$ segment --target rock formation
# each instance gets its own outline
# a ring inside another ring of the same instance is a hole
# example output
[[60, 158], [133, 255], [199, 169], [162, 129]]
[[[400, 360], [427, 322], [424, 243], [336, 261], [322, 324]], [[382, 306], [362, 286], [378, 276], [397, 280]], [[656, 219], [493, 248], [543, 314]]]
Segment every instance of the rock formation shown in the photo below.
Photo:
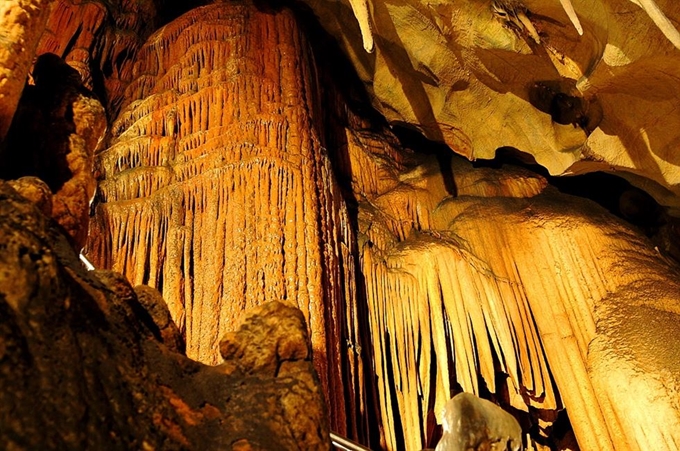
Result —
[[[244, 324], [229, 339], [230, 346], [242, 352], [227, 354], [221, 366], [204, 366], [177, 352], [166, 325], [155, 320], [169, 314], [161, 296], [149, 293], [150, 288], [133, 289], [124, 277], [110, 271], [87, 272], [57, 226], [5, 183], [0, 182], [0, 312], [0, 449], [98, 449], [102, 450], [269, 449], [328, 449], [329, 443], [325, 404], [310, 360], [307, 328], [300, 312], [276, 302], [252, 311]], [[253, 329], [251, 323], [286, 323], [285, 337], [277, 341], [272, 331]], [[261, 360], [255, 363], [249, 356], [257, 352]]]
[[[479, 394], [490, 390], [506, 407], [528, 412], [540, 434], [548, 434], [558, 410], [566, 408], [581, 449], [676, 449], [680, 424], [677, 359], [669, 357], [680, 351], [680, 344], [670, 337], [679, 332], [677, 268], [635, 230], [593, 204], [555, 191], [541, 177], [518, 169], [472, 169], [469, 163], [453, 160], [450, 168], [457, 193], [452, 197], [435, 157], [398, 166], [386, 159], [373, 159], [374, 168], [362, 168], [369, 173], [382, 174], [382, 187], [356, 179], [354, 190], [367, 196], [359, 205], [360, 251], [383, 419], [393, 450], [402, 438], [410, 449], [419, 449], [425, 444], [428, 419], [433, 412], [441, 425], [444, 404], [455, 390]], [[365, 164], [371, 159], [366, 149], [376, 148], [359, 135], [350, 142], [350, 155]], [[653, 332], [639, 321], [655, 323]], [[387, 143], [382, 145], [382, 153], [393, 151]]]
[[470, 449], [477, 451], [489, 449], [501, 451], [519, 451], [522, 447], [522, 431], [520, 425], [514, 417], [493, 403], [476, 397], [468, 393], [460, 393], [447, 402], [443, 421], [443, 435], [435, 451], [466, 451]]
[[[680, 85], [674, 74], [680, 62], [679, 39], [680, 5], [670, 0], [648, 1], [599, 0], [591, 2], [573, 2], [574, 14], [555, 0], [504, 1], [476, 0], [449, 2], [430, 0], [368, 1], [368, 26], [358, 13], [359, 27], [353, 15], [358, 1], [306, 0], [326, 29], [338, 39], [372, 95], [373, 105], [393, 123], [408, 123], [433, 140], [447, 143], [452, 150], [471, 159], [493, 159], [498, 148], [512, 147], [531, 155], [553, 174], [577, 174], [600, 170], [613, 171], [647, 190], [667, 206], [679, 207], [680, 165], [677, 158], [680, 117], [675, 111]], [[369, 25], [376, 50], [369, 55], [362, 49], [362, 35]], [[556, 116], [582, 116], [580, 121], [560, 121]], [[575, 102], [555, 102], [557, 96], [570, 96]], [[576, 14], [579, 26], [570, 25]]]
[[37, 58], [32, 73], [35, 85], [26, 86], [20, 106], [14, 118], [12, 128], [5, 141], [5, 149], [0, 154], [0, 173], [5, 178], [36, 177], [45, 182], [53, 194], [49, 213], [69, 234], [78, 249], [82, 248], [87, 238], [89, 202], [95, 192], [96, 182], [93, 172], [94, 154], [102, 140], [106, 129], [106, 119], [104, 109], [94, 94], [82, 85], [80, 74], [54, 53], [44, 53]]
[[[602, 0], [585, 9], [583, 2], [469, 0], [451, 3], [408, 0], [305, 1], [310, 6], [218, 1], [205, 6], [164, 2], [55, 0], [36, 54], [41, 55], [18, 108], [0, 102], [14, 122], [0, 148], [2, 177], [14, 179], [0, 186], [6, 244], [0, 253], [1, 325], [6, 351], [0, 354], [0, 416], [20, 408], [17, 422], [0, 422], [0, 440], [28, 448], [47, 443], [99, 448], [106, 435], [103, 418], [115, 422], [113, 448], [304, 449], [327, 446], [327, 431], [320, 393], [324, 395], [332, 430], [377, 449], [416, 450], [437, 445], [447, 400], [461, 391], [489, 399], [519, 420], [526, 450], [676, 450], [680, 442], [680, 351], [677, 219], [675, 144], [678, 58], [668, 23], [657, 29], [646, 12], [629, 2]], [[627, 177], [662, 202], [660, 207], [643, 191], [626, 185], [602, 204], [639, 225], [634, 226], [589, 200], [559, 192], [565, 185], [536, 168], [535, 161], [553, 173], [625, 168]], [[86, 252], [101, 270], [83, 273], [60, 231], [70, 232], [73, 247], [82, 244], [87, 210], [91, 214]], [[505, 153], [524, 158], [524, 165], [466, 161], [451, 150], [474, 160]], [[30, 410], [61, 381], [68, 386], [43, 413]], [[654, 21], [677, 17], [677, 6], [659, 0]], [[45, 337], [54, 337], [66, 366], [56, 368]], [[334, 35], [354, 67], [349, 66], [326, 33]], [[68, 187], [73, 203], [60, 201], [62, 187]], [[420, 131], [434, 142], [399, 127], [399, 123]], [[90, 209], [86, 208], [95, 177], [98, 183]], [[102, 146], [97, 146], [105, 123], [109, 127]], [[321, 380], [317, 388], [310, 358]]]
[[344, 367], [357, 371], [356, 357], [348, 356], [342, 344], [360, 332], [351, 328], [356, 307], [351, 286], [354, 276], [351, 249], [354, 244], [347, 214], [322, 143], [323, 131], [318, 90], [308, 49], [291, 12], [261, 12], [251, 6], [217, 4], [192, 10], [154, 33], [137, 53], [130, 83], [126, 86], [120, 113], [112, 126], [109, 147], [97, 155], [97, 169], [100, 179], [88, 253], [97, 267], [111, 268], [124, 274], [135, 284], [149, 284], [159, 289], [169, 304], [170, 311], [186, 339], [188, 356], [210, 365], [219, 362], [218, 343], [223, 334], [232, 329], [243, 311], [271, 299], [286, 299], [301, 308], [309, 325], [317, 369], [327, 393], [332, 386], [337, 392], [329, 402], [337, 431], [345, 432], [345, 389], [351, 394], [360, 389], [357, 380], [343, 380]]
[[0, 6], [0, 140], [4, 139], [9, 128], [23, 89], [28, 71], [31, 66], [38, 42], [43, 34], [53, 0], [5, 0]]

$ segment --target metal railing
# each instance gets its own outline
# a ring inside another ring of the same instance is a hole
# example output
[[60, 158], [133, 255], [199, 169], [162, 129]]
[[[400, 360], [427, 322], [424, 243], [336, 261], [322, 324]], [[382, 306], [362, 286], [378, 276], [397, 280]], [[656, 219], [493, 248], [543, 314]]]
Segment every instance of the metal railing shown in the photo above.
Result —
[[347, 451], [372, 451], [368, 448], [339, 435], [332, 432], [330, 434], [331, 441], [335, 449]]

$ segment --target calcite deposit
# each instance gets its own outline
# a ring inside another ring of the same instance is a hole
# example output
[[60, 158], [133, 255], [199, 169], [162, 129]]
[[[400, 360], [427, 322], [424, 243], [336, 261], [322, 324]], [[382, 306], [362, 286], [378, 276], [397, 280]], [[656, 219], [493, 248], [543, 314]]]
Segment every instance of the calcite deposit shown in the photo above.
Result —
[[38, 42], [43, 34], [53, 1], [54, 0], [4, 0], [0, 5], [0, 140], [4, 139], [9, 128], [23, 89], [28, 72], [32, 64]]
[[121, 104], [121, 111], [112, 125], [109, 146], [97, 155], [96, 169], [100, 178], [88, 252], [96, 266], [123, 272], [134, 284], [149, 284], [159, 289], [168, 301], [170, 312], [186, 338], [188, 356], [209, 364], [219, 363], [218, 342], [224, 333], [231, 330], [244, 311], [272, 299], [289, 300], [303, 311], [310, 328], [316, 367], [329, 397], [336, 429], [344, 433], [346, 418], [344, 394], [362, 390], [358, 373], [348, 380], [343, 377], [344, 367], [356, 372], [357, 359], [343, 349], [345, 340], [357, 341], [352, 323], [356, 308], [352, 285], [355, 275], [350, 250], [354, 244], [346, 208], [333, 179], [332, 167], [322, 144], [323, 128], [319, 89], [308, 47], [290, 11], [271, 14], [247, 5], [217, 4], [193, 10], [155, 32], [137, 54], [131, 77]]
[[502, 451], [519, 451], [522, 447], [522, 431], [520, 425], [514, 417], [493, 403], [476, 397], [468, 393], [460, 393], [446, 403], [443, 424], [443, 435], [436, 447], [436, 451], [466, 451], [470, 449], [479, 450], [490, 449]]
[[[675, 109], [680, 92], [680, 83], [674, 75], [680, 65], [679, 3], [669, 0], [644, 1], [598, 0], [588, 2], [548, 0], [470, 0], [450, 2], [434, 0], [342, 0], [306, 0], [326, 29], [338, 39], [371, 94], [373, 105], [393, 123], [408, 123], [433, 140], [447, 143], [453, 151], [472, 159], [493, 159], [498, 148], [512, 147], [530, 155], [553, 174], [576, 174], [601, 170], [615, 172], [647, 190], [664, 203], [677, 209], [680, 190], [680, 163], [677, 157], [680, 117]], [[375, 49], [370, 55], [362, 47], [369, 29]], [[356, 13], [358, 3], [366, 4], [366, 13]], [[571, 19], [565, 2], [574, 5]], [[576, 15], [578, 26], [571, 25]]]
[[[671, 356], [680, 352], [680, 343], [671, 337], [678, 333], [680, 305], [676, 266], [638, 232], [590, 202], [558, 193], [539, 176], [514, 168], [474, 170], [468, 163], [453, 160], [450, 168], [458, 194], [451, 196], [435, 158], [429, 157], [406, 168], [383, 189], [371, 194], [371, 184], [358, 179], [354, 190], [369, 194], [359, 205], [360, 252], [383, 418], [392, 449], [397, 449], [402, 432], [408, 449], [423, 448], [432, 413], [441, 424], [444, 405], [454, 390], [478, 394], [490, 391], [507, 407], [528, 412], [540, 434], [548, 434], [559, 410], [566, 408], [581, 450], [676, 449], [680, 429], [678, 360]], [[368, 173], [383, 174], [397, 173], [387, 159], [379, 159]], [[350, 142], [350, 155], [367, 152], [359, 139]], [[358, 155], [356, 160], [367, 161], [367, 155]], [[640, 323], [654, 324], [653, 329]]]
[[[413, 450], [436, 447], [448, 424], [444, 406], [455, 395], [482, 397], [505, 411], [513, 440], [529, 450], [676, 450], [680, 444], [680, 303], [677, 198], [677, 41], [674, 31], [679, 9], [670, 1], [557, 1], [310, 0], [289, 6], [264, 2], [181, 2], [121, 0], [54, 0], [49, 16], [18, 24], [19, 30], [36, 41], [44, 22], [47, 30], [18, 67], [0, 53], [0, 70], [19, 71], [23, 98], [0, 97], [0, 113], [14, 119], [0, 141], [0, 203], [0, 437], [0, 447], [128, 449], [326, 449], [329, 429], [374, 449]], [[641, 190], [616, 177], [574, 178], [571, 184], [548, 175], [598, 170], [621, 172]], [[72, 251], [83, 244], [98, 271], [84, 272]]]

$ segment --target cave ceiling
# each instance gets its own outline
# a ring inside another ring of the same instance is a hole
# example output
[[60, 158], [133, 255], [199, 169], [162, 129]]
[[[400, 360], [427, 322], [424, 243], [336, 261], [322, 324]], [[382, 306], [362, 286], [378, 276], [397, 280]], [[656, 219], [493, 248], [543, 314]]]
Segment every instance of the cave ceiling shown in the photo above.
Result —
[[[498, 148], [511, 147], [528, 154], [555, 175], [603, 171], [613, 172], [648, 190], [664, 204], [677, 206], [679, 172], [680, 116], [676, 108], [679, 94], [680, 40], [675, 29], [680, 19], [680, 6], [674, 1], [638, 2], [622, 0], [567, 1], [548, 0], [506, 1], [368, 0], [351, 2], [308, 0], [324, 27], [340, 41], [372, 96], [374, 106], [392, 122], [412, 125], [431, 139], [444, 142], [456, 152], [471, 159], [493, 159]], [[574, 25], [567, 13], [572, 2], [575, 13]], [[371, 35], [367, 52], [361, 35]]]

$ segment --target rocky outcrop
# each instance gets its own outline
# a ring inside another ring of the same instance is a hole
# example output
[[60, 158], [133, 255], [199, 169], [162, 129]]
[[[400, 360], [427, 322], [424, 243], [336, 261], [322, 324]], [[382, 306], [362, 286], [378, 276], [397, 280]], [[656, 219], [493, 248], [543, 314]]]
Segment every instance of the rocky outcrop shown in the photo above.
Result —
[[[260, 4], [220, 2], [188, 12], [156, 31], [156, 25], [170, 17], [166, 2], [56, 0], [39, 48], [40, 59], [1, 153], [24, 157], [32, 171], [18, 171], [16, 163], [0, 165], [32, 207], [2, 184], [4, 245], [0, 283], [3, 295], [0, 416], [14, 419], [0, 422], [0, 447], [54, 447], [110, 448], [286, 449], [324, 447], [327, 441], [318, 388], [310, 371], [310, 354], [320, 378], [334, 431], [386, 449], [434, 447], [448, 398], [463, 391], [491, 399], [519, 420], [527, 449], [575, 449], [574, 433], [581, 449], [674, 449], [678, 442], [678, 304], [677, 264], [657, 251], [673, 250], [674, 228], [667, 211], [631, 189], [611, 200], [620, 214], [656, 231], [655, 241], [593, 203], [558, 192], [545, 177], [520, 166], [477, 167], [428, 141], [399, 132], [400, 141], [351, 86], [352, 75], [305, 13]], [[351, 7], [339, 2], [312, 3], [325, 25], [340, 38], [371, 92], [376, 106], [393, 122], [408, 122], [472, 158], [492, 156], [499, 145], [537, 151], [535, 158], [554, 172], [602, 167], [601, 152], [632, 150], [613, 163], [672, 185], [675, 164], [665, 149], [672, 148], [674, 84], [667, 78], [677, 52], [655, 28], [640, 26], [647, 15], [602, 1], [585, 13], [578, 2], [531, 3], [470, 1], [447, 4], [355, 0], [351, 5], [363, 27], [346, 30]], [[107, 108], [110, 132], [96, 157], [95, 174], [98, 179], [87, 251], [101, 271], [83, 273], [60, 230], [68, 229], [76, 246], [83, 234], [82, 220], [92, 188], [91, 159], [103, 120], [90, 88]], [[643, 34], [658, 46], [643, 49], [624, 34], [624, 18], [631, 33]], [[78, 202], [59, 201], [60, 188], [71, 186]], [[654, 156], [632, 152], [642, 142]], [[60, 217], [57, 204], [78, 214]], [[673, 19], [672, 7], [660, 1], [661, 10]], [[239, 330], [243, 314], [258, 309]], [[629, 80], [650, 81], [647, 91]], [[37, 212], [59, 218], [59, 227]], [[608, 139], [614, 144], [590, 154]], [[202, 364], [180, 355], [184, 349]]]
[[[178, 354], [167, 333], [168, 325], [155, 321], [166, 308], [161, 296], [149, 294], [149, 288], [134, 290], [122, 276], [108, 271], [86, 272], [58, 228], [4, 182], [0, 182], [0, 311], [0, 449], [171, 449], [287, 449], [329, 449], [326, 407], [311, 363], [306, 325], [300, 312], [275, 302], [251, 313], [241, 329], [228, 339], [233, 349], [256, 350], [262, 360], [257, 363], [241, 354], [230, 353], [222, 366], [208, 367]], [[252, 330], [251, 323], [286, 323], [285, 352], [269, 329]]]
[[23, 177], [36, 177], [45, 182], [52, 194], [50, 215], [62, 226], [72, 239], [77, 249], [81, 249], [87, 239], [89, 203], [95, 191], [96, 182], [93, 172], [94, 153], [103, 139], [107, 124], [104, 109], [93, 93], [83, 86], [79, 73], [55, 54], [47, 53], [38, 56], [33, 69], [33, 77], [35, 84], [27, 86], [0, 156], [0, 175], [6, 179], [17, 179]]

